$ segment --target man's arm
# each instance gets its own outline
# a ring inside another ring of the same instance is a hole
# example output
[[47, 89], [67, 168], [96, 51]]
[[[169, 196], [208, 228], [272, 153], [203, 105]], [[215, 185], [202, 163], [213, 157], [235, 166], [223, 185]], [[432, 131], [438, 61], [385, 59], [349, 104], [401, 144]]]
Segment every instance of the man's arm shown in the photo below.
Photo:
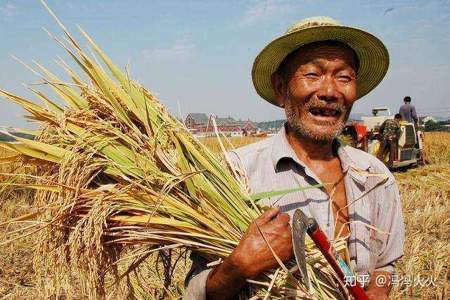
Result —
[[[280, 213], [280, 208], [272, 208], [267, 211], [250, 225], [236, 248], [230, 256], [209, 275], [206, 284], [206, 293], [208, 299], [230, 299], [238, 293], [246, 283], [246, 279], [253, 278], [268, 270], [275, 268], [278, 264], [267, 244], [269, 243], [279, 258], [284, 262], [288, 261], [292, 256], [292, 237], [289, 222], [289, 215]], [[264, 234], [265, 240], [260, 234]]]
[[380, 136], [382, 136], [385, 128], [386, 122], [385, 120], [380, 127], [379, 130]]
[[209, 275], [206, 282], [206, 294], [208, 299], [230, 299], [234, 296], [243, 288], [246, 283], [246, 276], [244, 275], [244, 271], [239, 267], [241, 266], [235, 264], [233, 259], [230, 257], [225, 259], [223, 263], [216, 267]]
[[186, 280], [186, 289], [183, 299], [187, 300], [218, 299], [229, 299], [238, 294], [245, 284], [247, 279], [252, 278], [257, 276], [265, 271], [275, 268], [278, 264], [264, 239], [261, 234], [261, 231], [275, 252], [284, 263], [292, 257], [292, 240], [291, 231], [289, 223], [289, 215], [280, 212], [280, 208], [271, 208], [253, 222], [244, 234], [238, 245], [229, 257], [228, 257], [219, 265], [213, 269], [206, 268], [206, 261], [195, 255], [193, 257], [193, 267]]
[[418, 124], [416, 123], [418, 123], [418, 119], [416, 111], [415, 106], [411, 106], [411, 116], [414, 121], [414, 123]]
[[207, 268], [207, 260], [198, 254], [193, 251], [190, 256], [192, 263], [191, 268], [185, 279], [185, 288], [183, 296], [183, 300], [189, 300], [206, 299], [205, 286], [207, 277], [212, 270], [212, 268]]

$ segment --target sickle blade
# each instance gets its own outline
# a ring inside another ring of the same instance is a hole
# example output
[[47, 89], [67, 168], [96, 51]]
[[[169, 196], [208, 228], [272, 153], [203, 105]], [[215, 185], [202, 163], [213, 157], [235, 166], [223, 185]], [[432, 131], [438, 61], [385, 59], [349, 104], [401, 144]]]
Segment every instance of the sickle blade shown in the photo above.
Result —
[[308, 275], [306, 266], [305, 247], [305, 235], [307, 231], [308, 218], [299, 208], [294, 212], [293, 221], [293, 232], [292, 236], [293, 242], [293, 248], [296, 261], [300, 271], [301, 276], [303, 283], [307, 286], [308, 290], [311, 290], [311, 283]]

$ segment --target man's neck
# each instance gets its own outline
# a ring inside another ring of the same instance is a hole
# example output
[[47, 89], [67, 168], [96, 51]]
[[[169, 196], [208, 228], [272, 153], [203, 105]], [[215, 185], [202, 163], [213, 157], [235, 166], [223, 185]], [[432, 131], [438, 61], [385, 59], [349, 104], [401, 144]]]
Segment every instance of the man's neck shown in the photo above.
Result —
[[291, 146], [299, 159], [307, 164], [310, 162], [314, 162], [321, 161], [325, 162], [333, 160], [336, 156], [333, 150], [333, 141], [325, 142], [319, 142], [298, 134], [288, 126], [286, 126], [286, 132], [288, 141]]

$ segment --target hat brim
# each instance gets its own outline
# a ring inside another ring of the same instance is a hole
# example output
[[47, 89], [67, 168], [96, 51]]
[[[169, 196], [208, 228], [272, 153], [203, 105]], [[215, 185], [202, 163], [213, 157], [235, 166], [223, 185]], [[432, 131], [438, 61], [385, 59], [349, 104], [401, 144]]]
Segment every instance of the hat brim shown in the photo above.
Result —
[[288, 55], [302, 46], [315, 42], [330, 40], [338, 41], [346, 44], [354, 50], [358, 57], [359, 61], [359, 67], [357, 77], [357, 99], [361, 98], [375, 88], [381, 81], [384, 77], [388, 69], [389, 63], [389, 54], [384, 44], [376, 37], [369, 33], [359, 29], [345, 26], [320, 26], [301, 30], [287, 34], [276, 39], [270, 43], [259, 53], [254, 62], [252, 72], [252, 78], [254, 86], [257, 92], [262, 98], [275, 105], [279, 106], [276, 101], [271, 82], [271, 76], [278, 68], [281, 63]]

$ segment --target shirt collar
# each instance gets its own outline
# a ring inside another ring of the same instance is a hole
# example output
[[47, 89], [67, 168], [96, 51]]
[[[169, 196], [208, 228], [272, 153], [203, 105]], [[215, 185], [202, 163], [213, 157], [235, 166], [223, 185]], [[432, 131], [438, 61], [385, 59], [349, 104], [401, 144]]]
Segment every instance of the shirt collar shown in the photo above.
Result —
[[274, 136], [271, 156], [274, 169], [276, 170], [278, 164], [281, 159], [285, 158], [289, 158], [305, 168], [305, 164], [300, 160], [298, 158], [295, 152], [290, 144], [289, 144], [286, 133], [286, 122], [275, 136]]
[[[368, 176], [366, 171], [369, 171], [370, 165], [368, 159], [361, 156], [357, 154], [359, 154], [356, 149], [352, 149], [350, 146], [344, 145], [338, 140], [336, 140], [337, 145], [338, 143], [337, 153], [342, 165], [342, 169], [349, 174], [351, 178], [360, 184], [365, 184], [367, 180]], [[353, 155], [349, 153], [350, 151], [354, 152]]]
[[[357, 181], [363, 183], [366, 181], [367, 177], [357, 170], [367, 171], [370, 166], [369, 161], [363, 157], [356, 156], [356, 152], [354, 156], [348, 152], [353, 152], [351, 148], [343, 144], [337, 139], [335, 141], [337, 149], [337, 154], [341, 162], [343, 171], [348, 173]], [[304, 162], [299, 159], [289, 142], [286, 133], [286, 122], [274, 137], [273, 142], [271, 157], [274, 169], [277, 170], [278, 163], [284, 158], [289, 158], [307, 170], [308, 169]]]
[[[357, 155], [357, 151], [359, 150], [353, 149], [351, 147], [344, 144], [336, 138], [335, 142], [336, 142], [338, 146], [337, 151], [338, 156], [341, 161], [341, 164], [357, 169], [366, 171], [370, 168], [370, 164], [368, 159], [365, 158], [360, 155]], [[349, 152], [355, 152], [353, 155]]]

